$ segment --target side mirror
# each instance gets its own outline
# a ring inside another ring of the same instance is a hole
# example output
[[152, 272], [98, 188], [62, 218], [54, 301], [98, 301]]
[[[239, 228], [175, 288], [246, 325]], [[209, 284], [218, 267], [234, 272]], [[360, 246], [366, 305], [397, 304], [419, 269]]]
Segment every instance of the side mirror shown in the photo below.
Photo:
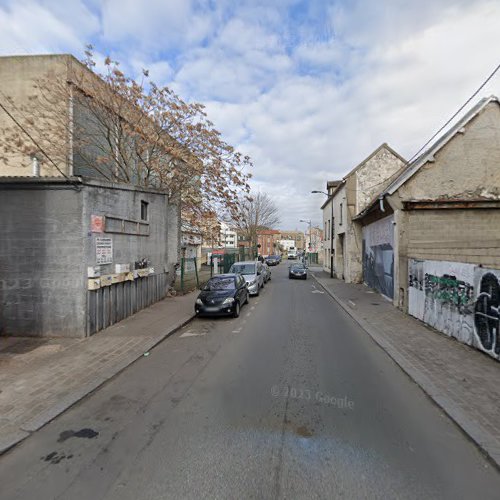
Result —
[[248, 288], [249, 287], [249, 283], [247, 282], [245, 282], [245, 287]]

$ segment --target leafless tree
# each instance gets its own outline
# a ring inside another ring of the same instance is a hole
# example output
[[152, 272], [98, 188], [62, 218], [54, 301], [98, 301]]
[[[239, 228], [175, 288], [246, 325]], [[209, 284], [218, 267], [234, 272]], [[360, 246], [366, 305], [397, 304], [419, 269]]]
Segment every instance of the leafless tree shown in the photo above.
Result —
[[270, 229], [276, 226], [280, 222], [279, 211], [271, 197], [265, 193], [258, 192], [247, 197], [240, 198], [239, 203], [238, 217], [233, 220], [233, 223], [241, 234], [249, 241], [251, 246], [256, 247], [258, 238], [257, 237], [259, 230], [266, 229]]
[[181, 202], [184, 219], [195, 225], [209, 213], [224, 213], [237, 218], [239, 197], [250, 191], [248, 183], [252, 161], [224, 141], [220, 133], [208, 118], [202, 104], [185, 102], [168, 87], [160, 87], [150, 80], [148, 72], [144, 69], [142, 82], [128, 77], [121, 71], [117, 62], [106, 58], [104, 74], [96, 73], [92, 47], [88, 46], [82, 63], [71, 64], [67, 72], [51, 72], [35, 82], [34, 91], [25, 105], [19, 106], [8, 96], [4, 96], [17, 123], [0, 133], [0, 152], [6, 162], [14, 153], [26, 155], [39, 154], [40, 149], [47, 153], [53, 165], [61, 172], [66, 171], [68, 162], [77, 163], [80, 171], [91, 177], [96, 176], [116, 182], [124, 182], [164, 190], [171, 197]]

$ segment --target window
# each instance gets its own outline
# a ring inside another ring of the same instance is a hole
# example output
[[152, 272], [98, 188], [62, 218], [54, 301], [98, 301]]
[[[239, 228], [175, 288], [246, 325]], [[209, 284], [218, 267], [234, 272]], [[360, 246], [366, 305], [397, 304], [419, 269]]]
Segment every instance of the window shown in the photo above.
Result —
[[340, 218], [339, 225], [342, 225], [343, 221], [343, 205], [344, 204], [340, 203]]
[[148, 220], [148, 207], [149, 203], [145, 201], [141, 201], [141, 220], [146, 221]]

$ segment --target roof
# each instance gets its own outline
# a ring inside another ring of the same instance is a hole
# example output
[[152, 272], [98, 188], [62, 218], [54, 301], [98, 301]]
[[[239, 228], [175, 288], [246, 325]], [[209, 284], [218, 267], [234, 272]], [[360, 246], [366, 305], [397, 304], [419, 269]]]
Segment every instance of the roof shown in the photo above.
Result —
[[436, 140], [433, 144], [414, 160], [410, 163], [406, 163], [404, 167], [386, 188], [379, 193], [355, 219], [359, 219], [369, 212], [377, 201], [387, 195], [392, 195], [421, 169], [426, 164], [433, 161], [436, 154], [458, 134], [465, 132], [465, 127], [491, 103], [496, 103], [500, 105], [498, 97], [493, 95], [482, 99], [475, 105], [454, 125], [445, 133]]
[[379, 152], [384, 149], [390, 152], [404, 163], [406, 164], [408, 160], [406, 160], [394, 150], [386, 143], [383, 143], [377, 148], [367, 157], [363, 160], [356, 166], [347, 174], [343, 178], [343, 180], [355, 173], [357, 171], [376, 155]]
[[423, 153], [408, 165], [404, 172], [387, 188], [386, 193], [391, 195], [414, 175], [428, 162], [434, 160], [434, 156], [438, 152], [460, 132], [463, 132], [463, 128], [488, 106], [492, 102], [500, 103], [498, 98], [494, 95], [482, 99], [474, 106], [453, 126], [444, 134], [439, 138]]

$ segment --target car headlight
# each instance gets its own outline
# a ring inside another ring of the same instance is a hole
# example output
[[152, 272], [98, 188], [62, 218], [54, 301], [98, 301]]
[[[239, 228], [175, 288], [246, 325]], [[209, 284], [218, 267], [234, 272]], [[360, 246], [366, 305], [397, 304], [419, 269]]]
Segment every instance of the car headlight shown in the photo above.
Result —
[[233, 303], [234, 302], [234, 298], [230, 297], [226, 298], [223, 302], [223, 305], [228, 305]]
[[196, 304], [199, 305], [203, 305], [203, 303], [201, 299], [199, 298], [196, 299]]

